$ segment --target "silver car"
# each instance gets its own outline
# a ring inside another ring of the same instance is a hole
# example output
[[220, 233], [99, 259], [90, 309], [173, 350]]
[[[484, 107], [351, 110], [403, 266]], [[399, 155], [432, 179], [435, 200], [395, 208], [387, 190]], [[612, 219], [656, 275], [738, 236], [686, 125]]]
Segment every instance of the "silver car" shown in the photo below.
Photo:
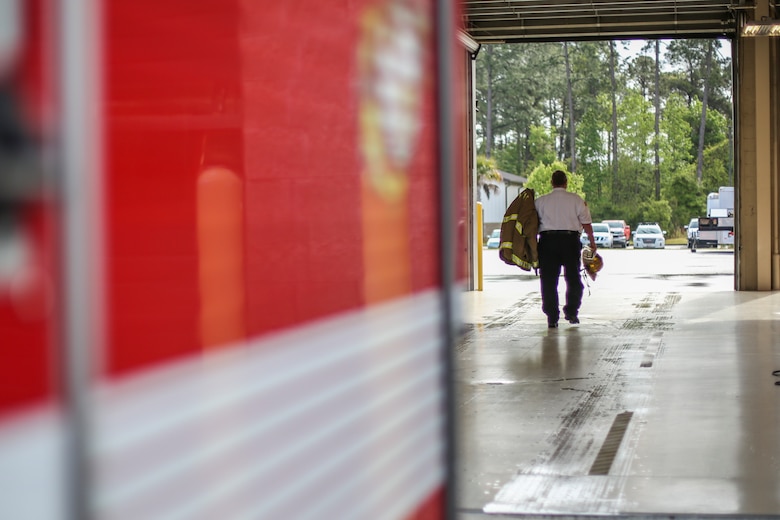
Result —
[[663, 232], [657, 224], [640, 224], [635, 231], [633, 242], [634, 249], [638, 249], [643, 248], [647, 249], [652, 248], [661, 249], [665, 249], [665, 232]]
[[[602, 248], [613, 248], [613, 236], [608, 224], [602, 223], [593, 223], [592, 225], [596, 246]], [[587, 235], [583, 230], [580, 240], [583, 245], [589, 245], [589, 240]]]
[[500, 229], [494, 229], [491, 234], [487, 242], [487, 249], [497, 249], [500, 244]]

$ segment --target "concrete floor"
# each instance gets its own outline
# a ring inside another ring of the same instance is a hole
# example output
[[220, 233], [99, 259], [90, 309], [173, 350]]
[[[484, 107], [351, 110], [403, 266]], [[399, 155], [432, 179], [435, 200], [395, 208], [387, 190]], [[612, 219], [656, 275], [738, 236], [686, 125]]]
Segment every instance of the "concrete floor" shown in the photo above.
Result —
[[590, 294], [586, 288], [579, 326], [561, 322], [559, 329], [547, 329], [536, 276], [497, 276], [485, 281], [484, 290], [463, 293], [464, 332], [457, 353], [459, 489], [459, 519], [473, 520], [499, 516], [531, 518], [606, 517], [691, 518], [780, 517], [780, 447], [780, 379], [771, 373], [780, 367], [780, 293], [732, 291], [733, 277], [713, 275], [704, 283], [686, 283], [678, 277], [626, 281], [609, 286], [608, 290], [594, 282]]

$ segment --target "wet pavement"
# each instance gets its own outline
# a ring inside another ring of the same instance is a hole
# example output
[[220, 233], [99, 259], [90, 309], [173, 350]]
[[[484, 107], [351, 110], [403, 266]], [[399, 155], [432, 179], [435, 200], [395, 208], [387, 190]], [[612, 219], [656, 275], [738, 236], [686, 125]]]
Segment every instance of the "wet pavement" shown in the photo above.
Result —
[[[459, 519], [483, 519], [497, 515], [528, 518], [631, 517], [773, 517], [780, 514], [780, 389], [771, 371], [780, 368], [780, 293], [733, 291], [733, 257], [694, 256], [684, 251], [646, 252], [657, 270], [652, 273], [639, 272], [606, 250], [605, 269], [585, 292], [579, 326], [561, 322], [558, 329], [548, 329], [541, 308], [538, 277], [510, 267], [486, 266], [483, 290], [462, 294], [464, 333], [457, 347]], [[679, 267], [682, 261], [698, 265], [695, 275]]]

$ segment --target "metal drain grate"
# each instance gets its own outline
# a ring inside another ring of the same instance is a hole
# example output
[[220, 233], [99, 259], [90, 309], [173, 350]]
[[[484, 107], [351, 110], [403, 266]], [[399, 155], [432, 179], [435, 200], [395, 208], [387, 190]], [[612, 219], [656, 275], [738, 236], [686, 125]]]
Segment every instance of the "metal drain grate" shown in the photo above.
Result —
[[603, 444], [590, 470], [589, 475], [607, 475], [612, 465], [619, 447], [625, 434], [628, 424], [634, 412], [627, 412], [619, 413], [615, 418]]

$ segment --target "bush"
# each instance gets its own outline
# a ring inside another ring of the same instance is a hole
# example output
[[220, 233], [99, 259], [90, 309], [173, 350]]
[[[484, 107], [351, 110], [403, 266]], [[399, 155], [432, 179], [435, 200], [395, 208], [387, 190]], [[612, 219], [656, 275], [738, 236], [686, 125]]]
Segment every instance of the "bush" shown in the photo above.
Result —
[[656, 222], [660, 225], [662, 229], [668, 229], [671, 223], [672, 211], [671, 207], [668, 201], [662, 199], [657, 201], [648, 201], [644, 202], [639, 205], [638, 218], [639, 222]]
[[567, 174], [568, 182], [567, 191], [572, 192], [584, 197], [584, 193], [583, 189], [584, 183], [584, 178], [580, 175], [568, 172], [565, 164], [560, 161], [556, 161], [549, 165], [540, 164], [532, 170], [524, 187], [534, 190], [537, 197], [552, 192], [551, 177], [553, 172], [557, 170], [562, 170]]

